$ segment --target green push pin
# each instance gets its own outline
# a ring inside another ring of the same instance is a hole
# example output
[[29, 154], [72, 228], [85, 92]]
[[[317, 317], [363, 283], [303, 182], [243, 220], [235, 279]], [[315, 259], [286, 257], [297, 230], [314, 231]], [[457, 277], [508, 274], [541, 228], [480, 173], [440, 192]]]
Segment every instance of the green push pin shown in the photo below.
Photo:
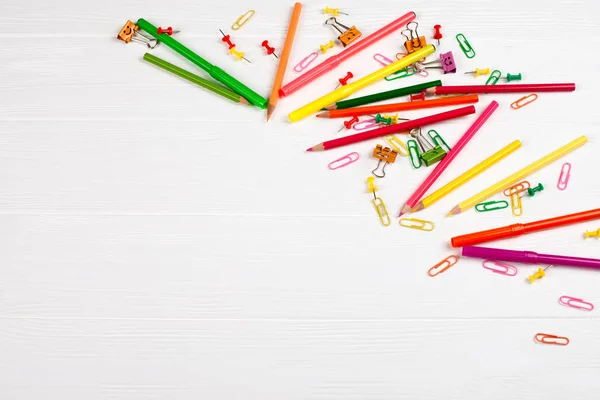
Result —
[[507, 73], [506, 79], [508, 82], [515, 81], [521, 81], [522, 77], [521, 73], [515, 74], [513, 74]]
[[540, 183], [539, 185], [533, 188], [528, 188], [527, 190], [527, 194], [528, 192], [529, 196], [534, 197], [534, 196], [536, 192], [540, 192], [544, 190], [544, 186]]
[[385, 118], [380, 115], [382, 114], [378, 114], [377, 113], [375, 122], [378, 124], [380, 123], [384, 123], [389, 126], [392, 122], [392, 118]]

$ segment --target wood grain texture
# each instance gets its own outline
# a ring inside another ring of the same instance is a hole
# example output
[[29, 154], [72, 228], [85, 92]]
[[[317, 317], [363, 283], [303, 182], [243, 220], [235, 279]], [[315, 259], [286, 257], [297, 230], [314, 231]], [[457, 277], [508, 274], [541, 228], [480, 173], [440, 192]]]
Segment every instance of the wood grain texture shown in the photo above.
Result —
[[[78, 2], [74, 0], [3, 0], [0, 7], [0, 289], [0, 394], [1, 400], [60, 399], [378, 399], [595, 400], [600, 389], [599, 319], [597, 312], [586, 313], [558, 305], [560, 295], [579, 296], [599, 306], [598, 273], [576, 269], [552, 268], [545, 279], [530, 286], [524, 280], [536, 267], [523, 265], [514, 279], [484, 271], [479, 261], [465, 259], [435, 280], [427, 276], [426, 269], [453, 252], [447, 244], [453, 235], [599, 207], [600, 183], [596, 176], [600, 117], [596, 110], [598, 57], [593, 51], [600, 43], [599, 8], [596, 2], [453, 1], [423, 0], [401, 5], [389, 0], [327, 4], [352, 14], [343, 19], [368, 34], [410, 9], [417, 13], [420, 33], [430, 39], [434, 23], [443, 25], [441, 51], [454, 51], [460, 73], [441, 78], [451, 84], [478, 82], [460, 72], [487, 67], [523, 74], [525, 82], [577, 82], [577, 91], [571, 94], [545, 94], [529, 107], [514, 112], [509, 106], [518, 96], [482, 97], [478, 111], [495, 98], [501, 107], [431, 190], [436, 189], [511, 141], [521, 139], [523, 148], [418, 216], [437, 223], [432, 233], [379, 225], [364, 180], [377, 163], [370, 155], [377, 141], [319, 154], [306, 154], [303, 149], [336, 135], [342, 121], [308, 119], [296, 125], [284, 122], [287, 113], [331, 90], [348, 70], [358, 78], [379, 68], [371, 54], [379, 52], [392, 58], [403, 46], [396, 33], [279, 104], [273, 120], [265, 125], [263, 111], [232, 105], [143, 62], [144, 46], [116, 41], [115, 35], [126, 19], [146, 18], [154, 23], [181, 29], [180, 40], [267, 97], [277, 61], [265, 55], [259, 43], [266, 39], [278, 49], [282, 45], [292, 3], [270, 1], [213, 3], [176, 0]], [[547, 191], [524, 202], [525, 214], [520, 221], [504, 213], [470, 213], [453, 218], [442, 217], [456, 203], [584, 133], [591, 141], [571, 156], [533, 175], [530, 181], [544, 183]], [[598, 258], [599, 241], [581, 239], [582, 232], [600, 226], [584, 224], [492, 244], [501, 247]], [[306, 1], [287, 75], [291, 80], [295, 63], [335, 36], [323, 25], [322, 2]], [[399, 159], [376, 184], [392, 215], [430, 171], [411, 169], [406, 159]], [[230, 33], [231, 23], [251, 6], [258, 14], [232, 37], [253, 64], [235, 63], [221, 43], [218, 28]], [[452, 147], [475, 116], [434, 127]], [[569, 336], [572, 344], [563, 348], [534, 344], [537, 331]], [[362, 158], [352, 166], [332, 172], [325, 166], [353, 150]], [[380, 82], [357, 95], [423, 82], [419, 76], [400, 81]], [[464, 58], [453, 37], [461, 31], [478, 51], [474, 60]], [[568, 191], [554, 188], [563, 161], [574, 164]], [[161, 45], [153, 53], [193, 72], [194, 67]], [[421, 109], [401, 116], [413, 119], [430, 113]]]

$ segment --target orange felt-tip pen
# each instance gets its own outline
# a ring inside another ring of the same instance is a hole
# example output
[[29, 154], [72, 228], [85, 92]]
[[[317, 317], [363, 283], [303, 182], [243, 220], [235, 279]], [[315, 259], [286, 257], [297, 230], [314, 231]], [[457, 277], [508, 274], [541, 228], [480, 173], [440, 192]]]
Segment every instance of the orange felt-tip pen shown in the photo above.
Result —
[[453, 247], [459, 247], [475, 245], [491, 241], [514, 237], [543, 230], [546, 230], [591, 220], [600, 219], [600, 208], [591, 210], [557, 217], [549, 219], [522, 224], [521, 223], [479, 232], [458, 236], [451, 239], [451, 243]]

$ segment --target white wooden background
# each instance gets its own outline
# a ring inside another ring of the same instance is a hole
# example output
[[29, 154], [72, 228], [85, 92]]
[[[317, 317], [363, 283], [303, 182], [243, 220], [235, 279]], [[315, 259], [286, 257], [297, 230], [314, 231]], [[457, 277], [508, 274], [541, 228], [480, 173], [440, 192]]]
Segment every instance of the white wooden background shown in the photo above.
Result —
[[[508, 107], [518, 96], [482, 96], [478, 112], [495, 98], [502, 106], [442, 177], [436, 188], [513, 140], [522, 139], [524, 148], [420, 215], [437, 223], [434, 233], [380, 226], [364, 184], [376, 162], [369, 156], [376, 141], [318, 154], [305, 153], [303, 149], [335, 136], [341, 121], [310, 119], [291, 125], [285, 114], [334, 88], [347, 70], [361, 77], [379, 67], [370, 57], [377, 51], [392, 57], [402, 46], [401, 35], [394, 34], [293, 96], [282, 100], [272, 122], [264, 124], [264, 112], [223, 101], [142, 61], [144, 46], [119, 42], [115, 36], [126, 20], [143, 17], [156, 24], [182, 29], [178, 39], [268, 97], [277, 61], [264, 55], [259, 43], [266, 38], [280, 50], [293, 2], [258, 0], [252, 2], [160, 1], [1, 0], [0, 9], [0, 399], [489, 399], [597, 399], [600, 387], [599, 311], [587, 313], [558, 305], [560, 295], [579, 296], [600, 306], [600, 272], [561, 268], [550, 269], [546, 278], [531, 285], [524, 280], [536, 267], [524, 265], [514, 279], [484, 271], [479, 260], [464, 259], [447, 273], [431, 279], [425, 271], [454, 251], [447, 246], [451, 236], [519, 221], [506, 212], [443, 217], [454, 204], [584, 133], [591, 139], [585, 147], [531, 177], [533, 183], [543, 182], [548, 190], [525, 203], [523, 222], [598, 207], [598, 85], [599, 5], [593, 0], [565, 1], [348, 1], [328, 4], [352, 14], [344, 19], [367, 35], [410, 9], [417, 13], [421, 33], [431, 39], [433, 24], [443, 25], [442, 51], [453, 50], [460, 71], [486, 67], [523, 74], [525, 82], [577, 82], [576, 93], [541, 95], [537, 102], [517, 112]], [[600, 256], [598, 240], [582, 240], [583, 230], [600, 228], [600, 221], [498, 242], [494, 246], [593, 257]], [[323, 2], [307, 1], [286, 81], [295, 76], [290, 67], [335, 35], [323, 25]], [[430, 170], [413, 170], [406, 159], [400, 159], [376, 185], [393, 214]], [[250, 7], [258, 14], [233, 37], [253, 65], [233, 61], [226, 52], [217, 28], [231, 33], [231, 23]], [[452, 145], [475, 117], [474, 115], [435, 127]], [[567, 348], [534, 344], [535, 332], [559, 333], [572, 339]], [[362, 160], [332, 173], [325, 165], [354, 149]], [[468, 61], [459, 50], [454, 35], [462, 31], [476, 48], [477, 58]], [[568, 191], [555, 190], [559, 170], [564, 160], [574, 164]], [[199, 70], [162, 45], [153, 52], [189, 70]], [[421, 77], [367, 87], [364, 94], [421, 82]], [[442, 77], [445, 84], [485, 82], [461, 73]], [[404, 113], [411, 118], [431, 111]]]

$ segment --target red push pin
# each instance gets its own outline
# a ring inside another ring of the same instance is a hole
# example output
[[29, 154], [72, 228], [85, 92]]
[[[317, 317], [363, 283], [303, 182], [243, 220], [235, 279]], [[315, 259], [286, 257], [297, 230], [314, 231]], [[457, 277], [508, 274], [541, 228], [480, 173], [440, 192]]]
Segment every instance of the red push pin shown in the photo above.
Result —
[[275, 49], [274, 47], [270, 47], [268, 43], [268, 40], [264, 40], [261, 45], [265, 48], [268, 55], [273, 55], [277, 58], [279, 58], [275, 53]]
[[338, 79], [339, 83], [336, 87], [336, 88], [340, 86], [340, 85], [343, 86], [347, 85], [349, 79], [353, 78], [353, 74], [351, 72], [347, 72], [346, 76], [342, 78]]
[[435, 31], [433, 38], [436, 39], [437, 39], [438, 47], [440, 44], [440, 39], [444, 37], [443, 36], [440, 31], [441, 27], [441, 25], [437, 24], [433, 26]]
[[219, 30], [223, 36], [222, 41], [226, 43], [228, 45], [229, 49], [230, 50], [236, 46], [236, 45], [231, 42], [231, 40], [230, 35], [225, 35], [222, 30], [219, 29]]
[[358, 117], [354, 116], [348, 121], [344, 121], [343, 123], [344, 127], [343, 125], [338, 131], [339, 132], [345, 127], [347, 130], [351, 129], [353, 124], [357, 123], [359, 121]]
[[423, 91], [417, 94], [411, 94], [410, 97], [410, 101], [412, 102], [420, 100], [425, 100], [425, 91]]
[[158, 27], [157, 29], [157, 33], [160, 34], [166, 34], [170, 36], [173, 34], [179, 33], [181, 31], [177, 30], [173, 30], [172, 27], [169, 27], [165, 29]]

